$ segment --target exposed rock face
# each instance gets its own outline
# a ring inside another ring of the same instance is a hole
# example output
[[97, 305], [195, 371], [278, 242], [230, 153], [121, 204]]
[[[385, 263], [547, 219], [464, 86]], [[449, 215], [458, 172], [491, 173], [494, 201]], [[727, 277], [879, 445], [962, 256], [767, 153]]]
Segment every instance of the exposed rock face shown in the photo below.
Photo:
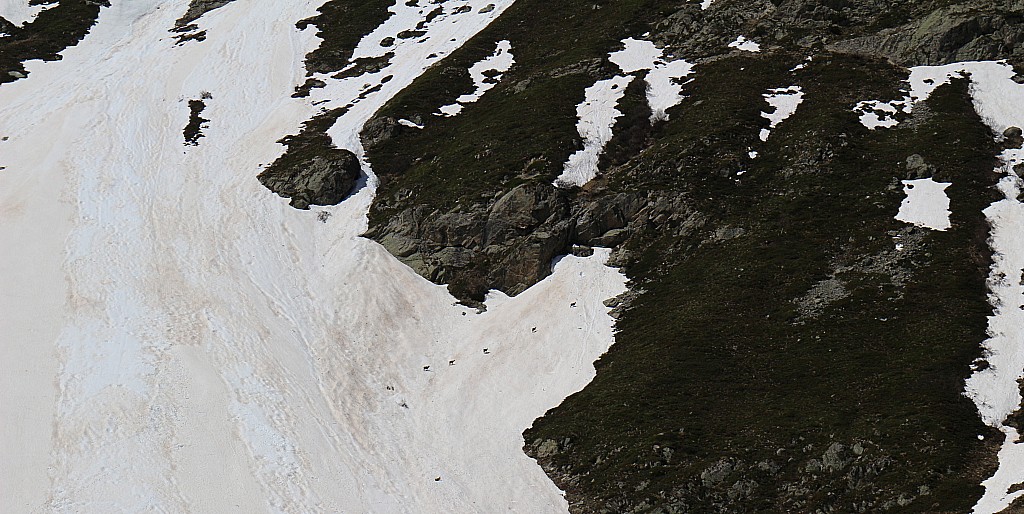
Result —
[[547, 184], [524, 184], [483, 204], [474, 205], [468, 210], [442, 212], [422, 206], [400, 212], [367, 234], [422, 275], [438, 283], [448, 283], [453, 294], [465, 300], [481, 301], [488, 289], [495, 288], [511, 295], [519, 293], [550, 274], [551, 262], [555, 257], [569, 253], [572, 245], [612, 247], [624, 241], [628, 235], [626, 228], [630, 223], [639, 223], [641, 198], [625, 194], [587, 199]]
[[833, 43], [828, 46], [833, 51], [888, 58], [891, 62], [906, 65], [941, 64], [961, 61], [996, 60], [1020, 55], [1024, 41], [1024, 24], [1020, 24], [1021, 5], [1016, 5], [1013, 12], [979, 12], [976, 7], [969, 7], [961, 5], [935, 11], [926, 17], [896, 28], [884, 30], [876, 34]]
[[281, 196], [291, 199], [290, 205], [299, 209], [308, 209], [310, 205], [334, 205], [341, 202], [354, 190], [361, 175], [361, 167], [358, 159], [351, 151], [337, 148], [326, 131], [342, 113], [344, 109], [336, 109], [321, 114], [306, 122], [298, 135], [287, 136], [278, 142], [286, 146], [287, 150], [257, 177], [263, 185]]
[[180, 31], [189, 30], [187, 26], [201, 17], [208, 12], [226, 5], [233, 0], [192, 0], [186, 13], [175, 22], [175, 30]]
[[328, 152], [321, 151], [314, 154], [305, 154], [301, 147], [295, 151], [291, 150], [257, 177], [264, 186], [281, 196], [291, 199], [290, 205], [299, 209], [308, 209], [310, 205], [333, 205], [341, 202], [352, 190], [360, 175], [360, 166], [357, 158], [352, 152], [335, 148]]
[[[973, 112], [963, 80], [941, 87], [896, 129], [868, 131], [852, 110], [862, 99], [901, 98], [906, 65], [1024, 56], [1015, 18], [1023, 9], [1019, 1], [801, 0], [716, 1], [706, 12], [693, 2], [549, 2], [520, 0], [465, 49], [444, 58], [365, 126], [361, 141], [380, 181], [367, 234], [428, 279], [445, 284], [460, 301], [477, 302], [492, 287], [514, 295], [548, 275], [551, 259], [568, 252], [585, 255], [592, 246], [615, 247], [610, 263], [625, 269], [632, 291], [607, 303], [617, 320], [617, 343], [597, 365], [597, 380], [543, 417], [526, 433], [527, 449], [565, 492], [573, 512], [879, 512], [913, 506], [921, 511], [968, 511], [992, 465], [990, 438], [962, 391], [963, 376], [985, 336], [987, 253], [984, 210], [993, 181], [993, 136]], [[575, 116], [585, 88], [618, 72], [606, 60], [623, 38], [642, 36], [670, 54], [696, 63], [693, 80], [683, 85], [684, 99], [667, 120], [651, 124], [642, 80], [628, 88], [597, 179], [578, 190], [550, 186], [579, 142]], [[936, 233], [902, 227], [894, 218], [901, 200], [899, 179], [938, 176], [957, 184], [949, 190], [958, 218], [952, 231]], [[430, 115], [471, 86], [464, 72], [499, 40], [511, 40], [518, 64], [475, 106], [450, 119]], [[767, 141], [758, 141], [766, 90], [795, 84], [807, 90], [806, 101]], [[308, 67], [334, 71], [349, 55], [327, 44]], [[740, 34], [761, 43], [761, 53], [736, 52], [726, 46]], [[345, 17], [321, 8], [320, 32]], [[948, 366], [933, 373], [910, 375], [938, 362]], [[323, 142], [309, 126], [298, 136]]]

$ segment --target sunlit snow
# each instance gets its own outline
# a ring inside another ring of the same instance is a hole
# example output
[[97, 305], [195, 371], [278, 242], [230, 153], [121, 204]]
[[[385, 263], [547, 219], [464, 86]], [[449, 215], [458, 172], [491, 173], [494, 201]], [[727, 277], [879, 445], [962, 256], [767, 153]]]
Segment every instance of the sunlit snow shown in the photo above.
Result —
[[612, 137], [612, 129], [616, 119], [623, 114], [615, 108], [625, 92], [626, 86], [632, 81], [632, 77], [617, 76], [610, 79], [602, 80], [587, 89], [585, 101], [577, 107], [578, 124], [577, 129], [583, 139], [584, 147], [570, 156], [561, 175], [557, 178], [555, 184], [561, 186], [574, 185], [583, 186], [597, 175], [599, 158], [605, 147]]
[[903, 201], [895, 219], [908, 223], [936, 230], [946, 230], [951, 227], [949, 206], [951, 202], [944, 190], [952, 184], [937, 182], [930, 178], [903, 181], [906, 197]]
[[767, 141], [772, 130], [795, 113], [799, 105], [802, 103], [804, 94], [801, 87], [797, 86], [789, 86], [791, 87], [773, 89], [763, 95], [768, 104], [774, 109], [770, 112], [762, 112], [761, 116], [769, 120], [769, 127], [761, 130], [759, 136], [762, 141]]
[[[427, 69], [430, 53], [451, 53], [506, 9], [512, 0], [467, 1], [472, 11], [457, 13], [455, 4], [425, 27], [428, 35], [396, 43], [390, 63], [382, 71], [341, 79], [318, 74], [328, 85], [305, 100], [290, 96], [305, 77], [304, 56], [318, 45], [313, 30], [297, 31], [294, 23], [314, 15], [322, 2], [298, 0], [267, 9], [250, 0], [237, 0], [199, 19], [207, 40], [178, 47], [165, 33], [189, 6], [187, 0], [113, 0], [87, 38], [54, 62], [30, 62], [30, 78], [0, 86], [0, 185], [0, 364], [0, 416], [5, 444], [0, 447], [1, 512], [567, 512], [566, 500], [537, 464], [522, 452], [522, 430], [594, 377], [593, 361], [612, 343], [611, 320], [602, 301], [624, 291], [624, 275], [601, 264], [609, 252], [598, 249], [592, 258], [564, 257], [551, 277], [513, 299], [492, 295], [484, 314], [458, 306], [445, 289], [421, 278], [375, 243], [361, 237], [376, 180], [364, 161], [369, 184], [339, 206], [317, 209], [332, 215], [320, 221], [316, 212], [294, 210], [254, 179], [259, 169], [284, 151], [276, 142], [322, 109], [352, 105], [329, 132], [337, 146], [363, 154], [357, 133], [375, 111]], [[180, 132], [190, 116], [187, 101], [207, 90], [216, 98], [203, 113], [210, 120], [201, 144], [184, 151]], [[390, 20], [361, 43], [363, 56], [376, 52], [383, 35], [414, 29], [424, 13], [399, 1]]]
[[30, 5], [28, 0], [0, 0], [0, 16], [16, 26], [22, 26], [26, 23], [31, 21], [40, 14], [39, 13], [58, 4], [55, 3], [40, 5]]
[[582, 186], [597, 176], [599, 159], [607, 143], [611, 140], [615, 120], [623, 114], [615, 108], [623, 96], [626, 88], [634, 79], [633, 74], [646, 71], [646, 97], [652, 112], [651, 122], [668, 119], [667, 110], [683, 100], [681, 79], [692, 73], [693, 65], [682, 59], [666, 61], [661, 50], [651, 41], [628, 38], [621, 41], [624, 49], [609, 53], [609, 61], [617, 65], [625, 75], [599, 81], [585, 91], [585, 101], [577, 106], [578, 121], [577, 128], [583, 140], [584, 148], [571, 155], [564, 167], [563, 173], [553, 182], [559, 186]]
[[730, 43], [729, 43], [728, 47], [737, 49], [742, 51], [753, 52], [755, 53], [760, 51], [760, 45], [753, 41], [748, 39], [744, 36], [739, 36], [737, 39]]
[[682, 99], [682, 85], [678, 80], [692, 73], [693, 65], [683, 59], [665, 60], [663, 50], [659, 49], [650, 41], [627, 38], [622, 41], [624, 49], [610, 54], [608, 58], [626, 74], [642, 71], [648, 71], [646, 78], [648, 103], [652, 111], [651, 121], [668, 120], [667, 109], [679, 104]]
[[906, 109], [907, 101], [901, 100], [886, 102], [875, 100], [869, 101], [861, 101], [855, 106], [854, 111], [859, 114], [861, 123], [866, 127], [872, 130], [879, 128], [888, 128], [896, 126], [899, 122], [895, 114], [910, 112]]

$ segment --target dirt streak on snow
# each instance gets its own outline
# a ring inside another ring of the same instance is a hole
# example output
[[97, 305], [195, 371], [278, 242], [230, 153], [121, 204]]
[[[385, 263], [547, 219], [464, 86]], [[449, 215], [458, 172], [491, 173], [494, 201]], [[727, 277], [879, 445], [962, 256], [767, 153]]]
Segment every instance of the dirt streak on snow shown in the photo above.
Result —
[[[54, 63], [29, 62], [30, 78], [0, 87], [0, 163], [0, 316], [1, 393], [0, 512], [566, 512], [566, 501], [540, 468], [522, 452], [522, 431], [536, 418], [593, 379], [593, 362], [614, 340], [604, 299], [624, 291], [624, 275], [603, 265], [607, 250], [588, 258], [565, 257], [552, 276], [514, 299], [492, 294], [483, 315], [456, 305], [445, 289], [422, 279], [373, 242], [360, 238], [376, 179], [341, 206], [322, 209], [334, 214], [321, 224], [314, 212], [296, 211], [254, 180], [260, 164], [271, 162], [284, 150], [273, 143], [316, 112], [311, 103], [328, 99], [326, 107], [354, 105], [330, 131], [337, 144], [362, 155], [357, 132], [380, 106], [424, 71], [431, 53], [447, 55], [513, 3], [469, 2], [472, 11], [454, 15], [455, 6], [428, 26], [428, 35], [396, 43], [390, 65], [379, 73], [329, 82], [310, 99], [291, 99], [292, 88], [303, 81], [303, 56], [317, 45], [312, 30], [296, 32], [294, 22], [315, 14], [319, 1], [295, 1], [267, 10], [254, 0], [238, 0], [199, 19], [207, 41], [175, 47], [164, 30], [187, 8], [187, 0], [114, 0], [88, 38]], [[187, 99], [211, 91], [204, 139], [186, 151], [180, 136], [189, 114]], [[424, 16], [399, 1], [387, 26], [366, 37], [358, 53], [369, 55], [385, 34], [413, 28]]]

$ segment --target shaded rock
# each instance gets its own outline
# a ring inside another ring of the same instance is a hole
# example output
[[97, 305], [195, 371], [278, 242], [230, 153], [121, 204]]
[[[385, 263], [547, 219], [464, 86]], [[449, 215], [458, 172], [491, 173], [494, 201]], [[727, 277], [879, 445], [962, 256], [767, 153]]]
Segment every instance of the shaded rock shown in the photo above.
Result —
[[828, 50], [884, 58], [901, 65], [936, 65], [962, 61], [995, 60], [1024, 51], [1024, 26], [1014, 20], [1020, 13], [1020, 5], [1013, 11], [977, 13], [972, 6], [960, 5], [934, 11], [921, 19], [896, 28], [880, 31], [879, 33], [829, 44]]
[[920, 179], [934, 176], [936, 170], [935, 166], [926, 163], [923, 157], [918, 154], [913, 154], [906, 159], [907, 179]]
[[281, 196], [291, 199], [290, 205], [299, 209], [308, 209], [310, 205], [334, 205], [341, 202], [352, 190], [360, 175], [360, 166], [357, 158], [352, 152], [335, 148], [323, 148], [312, 154], [308, 149], [299, 150], [292, 154], [287, 153], [257, 177], [261, 183], [267, 188]]
[[233, 0], [192, 0], [186, 13], [175, 22], [174, 32], [182, 32], [191, 30], [188, 26], [208, 12], [226, 5]]
[[337, 109], [322, 114], [305, 123], [300, 134], [286, 137], [279, 142], [287, 146], [287, 151], [256, 177], [264, 186], [283, 197], [291, 199], [290, 205], [299, 209], [308, 209], [310, 205], [334, 205], [341, 202], [352, 191], [361, 175], [361, 166], [356, 156], [350, 151], [337, 148], [326, 131], [344, 111]]

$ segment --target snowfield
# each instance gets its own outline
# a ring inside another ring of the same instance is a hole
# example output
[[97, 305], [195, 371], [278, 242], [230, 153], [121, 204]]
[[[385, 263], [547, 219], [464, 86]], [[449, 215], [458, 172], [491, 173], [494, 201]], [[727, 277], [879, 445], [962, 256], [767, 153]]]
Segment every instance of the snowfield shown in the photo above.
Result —
[[[593, 361], [612, 344], [611, 320], [602, 301], [625, 290], [625, 277], [603, 264], [609, 252], [599, 249], [592, 258], [564, 257], [552, 276], [515, 298], [493, 293], [483, 314], [454, 304], [444, 287], [428, 283], [373, 242], [360, 238], [376, 179], [338, 207], [296, 211], [255, 180], [260, 167], [283, 153], [276, 142], [322, 108], [353, 105], [330, 132], [337, 145], [363, 156], [357, 133], [370, 115], [429, 66], [428, 54], [448, 54], [502, 13], [513, 0], [467, 2], [473, 10], [457, 14], [453, 5], [429, 25], [427, 35], [382, 49], [377, 42], [421, 22], [423, 14], [399, 1], [395, 15], [361, 43], [355, 57], [395, 53], [389, 66], [377, 73], [329, 82], [306, 100], [290, 97], [304, 78], [303, 56], [318, 45], [313, 29], [296, 31], [295, 22], [313, 15], [321, 2], [296, 0], [268, 10], [253, 0], [238, 0], [199, 19], [208, 39], [176, 47], [167, 31], [187, 8], [187, 0], [113, 0], [90, 35], [56, 62], [29, 62], [30, 78], [0, 86], [0, 192], [0, 438], [0, 511], [90, 513], [167, 512], [566, 512], [562, 494], [522, 451], [522, 432], [536, 418], [593, 379]], [[203, 116], [210, 120], [198, 146], [184, 146], [181, 132], [189, 117], [188, 99], [211, 92]]]

